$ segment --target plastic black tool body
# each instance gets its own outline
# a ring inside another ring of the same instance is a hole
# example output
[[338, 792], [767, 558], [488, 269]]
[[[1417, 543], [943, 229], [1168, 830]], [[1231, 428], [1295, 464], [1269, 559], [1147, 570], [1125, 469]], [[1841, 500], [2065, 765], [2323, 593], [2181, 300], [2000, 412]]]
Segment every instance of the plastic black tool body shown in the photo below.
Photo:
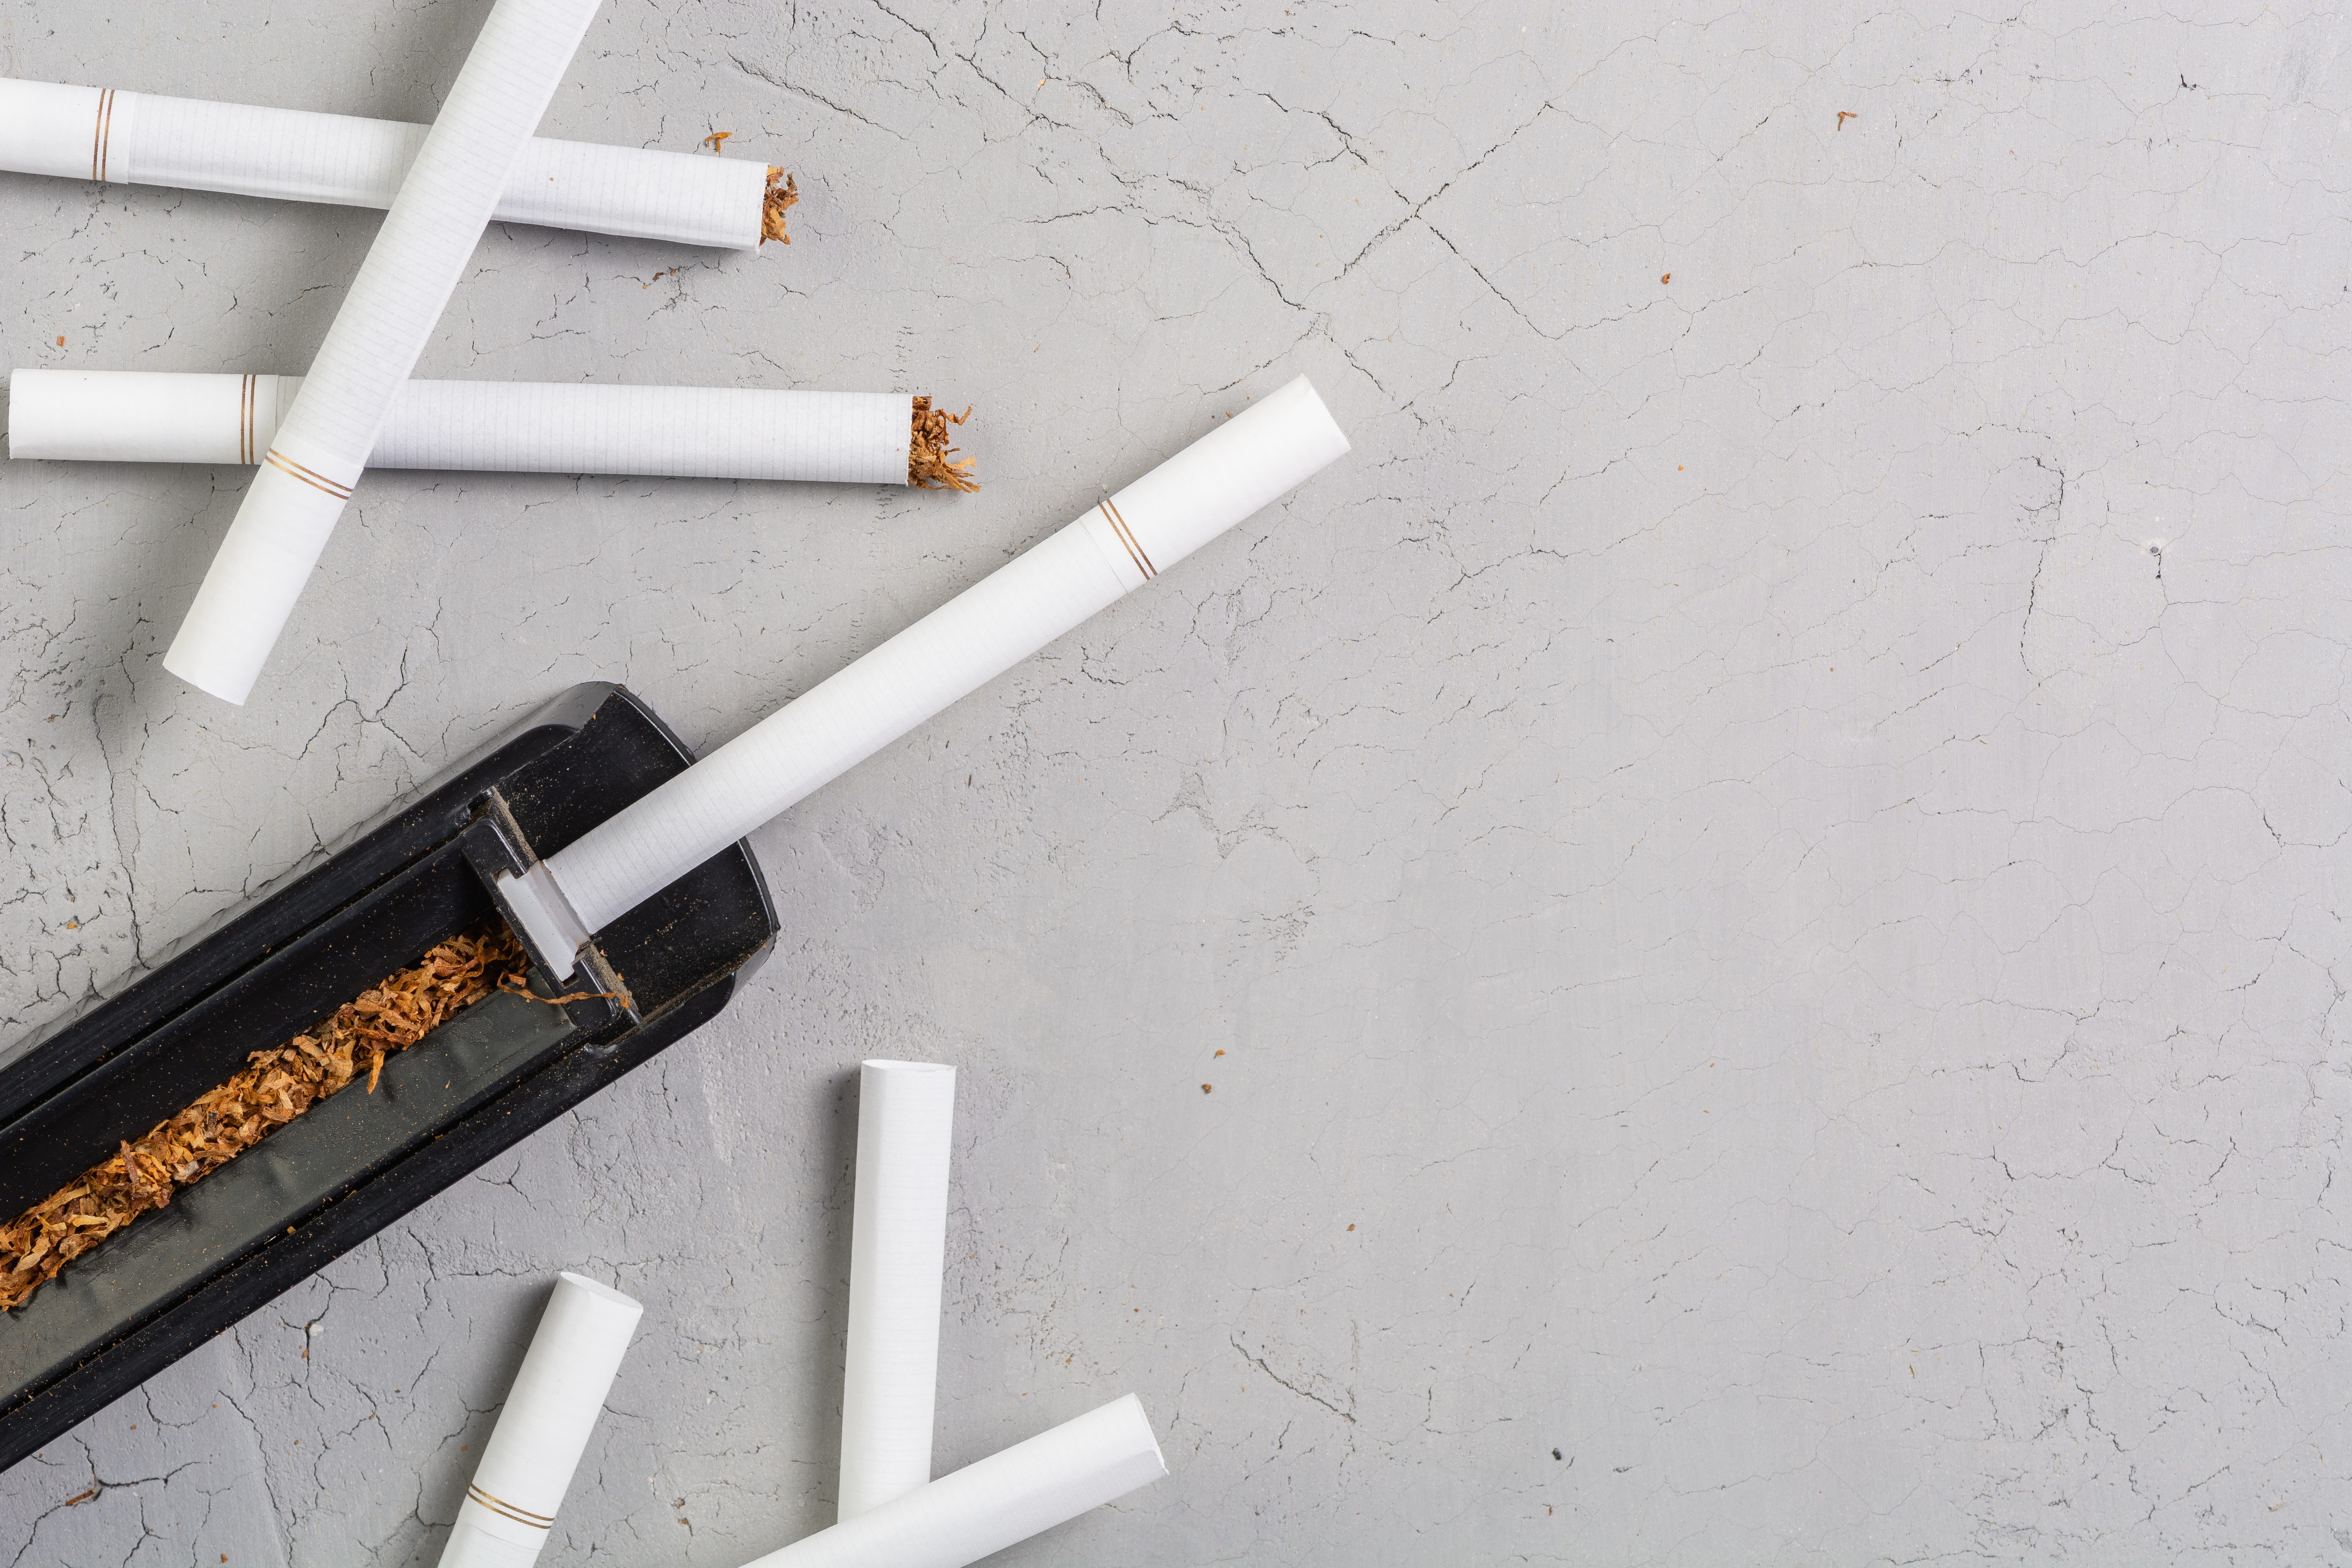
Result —
[[[499, 996], [467, 1011], [390, 1063], [379, 1102], [355, 1085], [76, 1261], [0, 1323], [0, 1468], [16, 1462], [716, 1015], [769, 952], [778, 923], [756, 861], [739, 842], [597, 935], [601, 964], [622, 980], [626, 1001], [588, 997], [559, 1005]], [[0, 1217], [13, 1216], [240, 1069], [250, 1052], [279, 1045], [441, 941], [495, 915], [478, 868], [554, 851], [690, 763], [691, 752], [639, 700], [619, 687], [593, 682], [567, 691], [327, 859], [0, 1067]]]

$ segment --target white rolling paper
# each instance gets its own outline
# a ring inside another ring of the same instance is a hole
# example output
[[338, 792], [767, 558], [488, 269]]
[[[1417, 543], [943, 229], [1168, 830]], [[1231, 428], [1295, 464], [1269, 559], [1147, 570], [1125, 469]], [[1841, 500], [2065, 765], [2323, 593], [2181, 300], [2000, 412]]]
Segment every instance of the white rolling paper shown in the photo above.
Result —
[[[950, 601], [549, 858], [536, 883], [550, 884], [573, 919], [524, 928], [541, 958], [569, 973], [570, 952], [551, 952], [537, 929], [597, 931], [706, 859], [1292, 489], [1349, 449], [1347, 440], [1303, 375], [1216, 429]], [[523, 879], [501, 878], [501, 889], [523, 890]]]
[[746, 1568], [961, 1568], [1163, 1477], [1167, 1471], [1139, 1402], [1130, 1394], [748, 1564]]
[[[909, 479], [911, 396], [897, 394], [418, 380], [402, 384], [365, 462], [368, 468], [684, 476], [904, 486]], [[251, 464], [270, 446], [303, 378], [287, 376], [17, 369], [10, 377], [8, 452], [16, 458]]]
[[[387, 208], [427, 134], [428, 127], [409, 123], [0, 78], [0, 169], [68, 178], [182, 188], [342, 205]], [[515, 164], [494, 210], [495, 220], [711, 247], [754, 248], [760, 244], [770, 170], [764, 163], [678, 153], [532, 138]]]
[[540, 1554], [644, 1309], [635, 1300], [568, 1271], [561, 1275], [486, 1447], [439, 1562], [440, 1568], [527, 1568]]
[[289, 410], [163, 663], [184, 680], [232, 702], [244, 702], [352, 492], [385, 414], [413, 368], [480, 237], [517, 160], [578, 47], [599, 0], [497, 0], [433, 127], [420, 148], [290, 409]]
[[929, 1482], [956, 1069], [945, 1065], [871, 1059], [862, 1064], [840, 1465], [839, 1519], [852, 1519]]

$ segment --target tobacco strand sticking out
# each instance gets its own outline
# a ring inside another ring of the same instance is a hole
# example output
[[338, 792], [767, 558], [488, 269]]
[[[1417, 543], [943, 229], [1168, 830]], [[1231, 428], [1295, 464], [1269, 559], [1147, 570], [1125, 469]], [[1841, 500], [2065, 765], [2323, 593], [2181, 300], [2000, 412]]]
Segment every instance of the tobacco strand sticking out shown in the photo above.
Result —
[[79, 1177], [0, 1229], [0, 1312], [17, 1306], [66, 1265], [145, 1212], [168, 1205], [174, 1189], [191, 1184], [354, 1080], [364, 1054], [373, 1094], [388, 1055], [414, 1045], [457, 1013], [491, 993], [527, 963], [518, 941], [501, 925], [446, 939], [413, 965], [387, 977], [321, 1024], [278, 1047], [251, 1053], [248, 1067]]
[[913, 397], [908, 482], [919, 488], [971, 492], [982, 488], [971, 476], [976, 458], [952, 459], [950, 425], [961, 425], [972, 413], [970, 405], [962, 414], [951, 416], [933, 408], [928, 395]]
[[798, 202], [796, 185], [791, 174], [780, 167], [771, 166], [768, 171], [768, 179], [763, 205], [761, 237], [762, 243], [772, 239], [789, 245], [791, 241], [784, 217], [785, 211]]
[[628, 999], [623, 993], [605, 991], [574, 991], [553, 996], [542, 996], [530, 990], [527, 975], [521, 970], [509, 970], [499, 980], [498, 990], [542, 1005], [559, 1006], [578, 1001], [601, 999], [620, 1001], [626, 1004]]

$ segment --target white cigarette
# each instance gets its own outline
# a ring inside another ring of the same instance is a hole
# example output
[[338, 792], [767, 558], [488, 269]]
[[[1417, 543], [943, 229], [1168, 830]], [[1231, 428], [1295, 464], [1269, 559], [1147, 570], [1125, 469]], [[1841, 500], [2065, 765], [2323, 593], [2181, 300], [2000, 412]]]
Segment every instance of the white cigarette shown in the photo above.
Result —
[[575, 944], [834, 778], [1192, 552], [1348, 451], [1348, 441], [1303, 375], [1224, 424], [969, 589], [518, 878], [499, 882], [536, 954], [567, 974]]
[[[918, 459], [929, 483], [944, 473], [961, 489], [971, 481], [923, 436], [918, 401], [906, 395], [686, 387], [416, 380], [402, 384], [367, 458], [367, 468], [683, 476], [904, 486], [915, 479]], [[289, 376], [17, 369], [10, 376], [8, 433], [10, 456], [25, 459], [250, 464], [269, 448], [303, 379]]]
[[644, 1309], [635, 1300], [568, 1271], [559, 1278], [475, 1473], [439, 1561], [440, 1568], [528, 1568], [542, 1549]]
[[[412, 123], [0, 78], [0, 169], [27, 174], [383, 209], [389, 207], [429, 128]], [[753, 161], [532, 138], [517, 162], [495, 206], [494, 220], [709, 247], [753, 248], [761, 243], [769, 189], [780, 173]]]
[[1168, 1472], [1139, 1403], [1132, 1394], [748, 1564], [746, 1568], [960, 1568], [1162, 1478]]
[[499, 198], [516, 160], [543, 113], [596, 7], [598, 0], [497, 0], [436, 120], [412, 164], [294, 402], [286, 416], [163, 664], [201, 689], [238, 704], [247, 698], [360, 478], [382, 422], [432, 332]]
[[838, 1519], [851, 1520], [929, 1482], [956, 1069], [944, 1065], [871, 1059], [862, 1064], [842, 1430]]

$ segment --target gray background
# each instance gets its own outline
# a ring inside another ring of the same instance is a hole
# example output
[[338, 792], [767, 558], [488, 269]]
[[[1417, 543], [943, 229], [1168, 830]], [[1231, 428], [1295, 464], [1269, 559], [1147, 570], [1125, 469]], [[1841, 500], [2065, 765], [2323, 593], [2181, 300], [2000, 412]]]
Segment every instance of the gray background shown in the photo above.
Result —
[[[1024, 1563], [2352, 1562], [2352, 1176], [2337, 1168], [2352, 1081], [2352, 727], [2346, 719], [2352, 23], [2325, 8], [2044, 7], [1948, 23], [1882, 5], [1558, 17], [1544, 6], [814, 6], [609, 0], [547, 124], [551, 133], [689, 150], [709, 130], [798, 172], [793, 247], [724, 256], [524, 229], [488, 235], [423, 374], [919, 390], [973, 404], [978, 497], [555, 477], [371, 476], [249, 708], [192, 694], [157, 662], [243, 487], [239, 471], [0, 466], [1, 1010], [16, 1033], [72, 1008], [573, 679], [624, 679], [700, 744], [730, 735], [1293, 373], [1310, 372], [1357, 444], [1351, 459], [758, 836], [786, 921], [779, 956], [729, 1016], [0, 1479], [0, 1563], [429, 1563], [554, 1269], [581, 1266], [643, 1298], [649, 1315], [555, 1533], [550, 1561], [731, 1566], [831, 1520], [857, 1059], [888, 1054], [962, 1068], [937, 1458], [944, 1470], [1132, 1389], [1165, 1439], [1171, 1479], [1010, 1555]], [[17, 366], [301, 371], [370, 237], [371, 215], [5, 176], [7, 360]], [[485, 4], [5, 0], [0, 72], [391, 116], [429, 116]]]

